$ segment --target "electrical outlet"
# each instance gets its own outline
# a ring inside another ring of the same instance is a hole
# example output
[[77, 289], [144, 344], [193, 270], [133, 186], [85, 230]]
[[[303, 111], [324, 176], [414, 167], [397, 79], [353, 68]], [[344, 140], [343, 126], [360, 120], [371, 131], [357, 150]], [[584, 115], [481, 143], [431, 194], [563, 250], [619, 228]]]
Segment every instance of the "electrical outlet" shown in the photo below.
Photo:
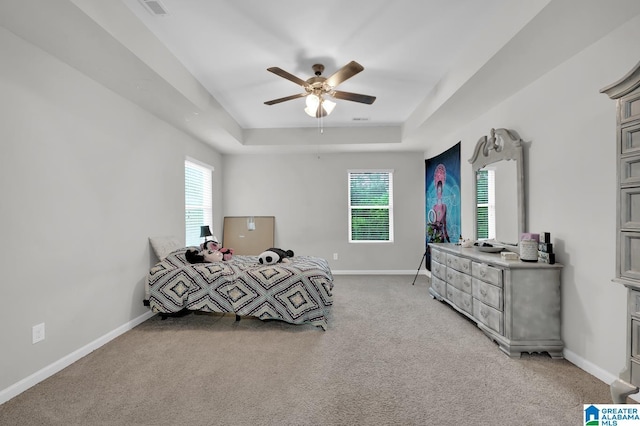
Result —
[[32, 327], [32, 343], [34, 344], [39, 342], [45, 339], [45, 325], [46, 324], [42, 323], [36, 325]]
[[338, 253], [333, 253], [333, 260], [338, 260]]

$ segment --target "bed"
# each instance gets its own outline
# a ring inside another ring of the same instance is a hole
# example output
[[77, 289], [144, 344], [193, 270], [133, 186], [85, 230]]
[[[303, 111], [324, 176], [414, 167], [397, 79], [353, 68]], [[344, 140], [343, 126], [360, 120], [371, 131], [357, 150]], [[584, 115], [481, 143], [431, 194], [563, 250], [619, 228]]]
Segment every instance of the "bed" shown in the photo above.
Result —
[[161, 314], [175, 314], [192, 311], [235, 313], [237, 321], [243, 316], [257, 317], [262, 320], [279, 320], [294, 324], [311, 324], [327, 330], [327, 315], [332, 304], [333, 277], [327, 261], [323, 258], [307, 256], [294, 256], [289, 263], [279, 263], [272, 265], [260, 265], [257, 256], [234, 255], [231, 260], [212, 263], [190, 264], [184, 256], [189, 247], [184, 247], [159, 256], [161, 260], [152, 267], [146, 276], [145, 303], [154, 312]]

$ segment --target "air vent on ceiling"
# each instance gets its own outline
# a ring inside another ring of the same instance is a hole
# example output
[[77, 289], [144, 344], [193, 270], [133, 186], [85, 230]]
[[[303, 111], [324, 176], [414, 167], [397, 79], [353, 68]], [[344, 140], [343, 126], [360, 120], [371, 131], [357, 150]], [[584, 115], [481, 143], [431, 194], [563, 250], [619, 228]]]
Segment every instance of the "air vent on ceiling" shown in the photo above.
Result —
[[354, 117], [353, 116], [352, 121], [369, 121], [369, 118], [367, 117]]
[[141, 4], [154, 16], [166, 16], [168, 13], [165, 7], [157, 0], [140, 0]]

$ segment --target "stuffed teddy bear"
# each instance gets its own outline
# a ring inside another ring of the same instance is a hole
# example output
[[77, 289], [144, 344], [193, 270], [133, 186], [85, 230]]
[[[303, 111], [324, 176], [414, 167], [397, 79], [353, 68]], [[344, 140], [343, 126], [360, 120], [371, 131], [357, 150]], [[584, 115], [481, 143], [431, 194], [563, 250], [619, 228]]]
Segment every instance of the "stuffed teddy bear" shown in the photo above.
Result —
[[199, 252], [194, 249], [190, 249], [184, 254], [188, 262], [193, 264], [198, 263], [212, 263], [219, 262], [224, 260], [224, 254], [220, 251], [216, 250], [212, 250], [206, 249]]
[[290, 258], [294, 256], [294, 252], [291, 250], [285, 250], [278, 248], [269, 248], [259, 255], [259, 259], [258, 260], [260, 264], [268, 265], [278, 263], [284, 262], [286, 263], [290, 262]]

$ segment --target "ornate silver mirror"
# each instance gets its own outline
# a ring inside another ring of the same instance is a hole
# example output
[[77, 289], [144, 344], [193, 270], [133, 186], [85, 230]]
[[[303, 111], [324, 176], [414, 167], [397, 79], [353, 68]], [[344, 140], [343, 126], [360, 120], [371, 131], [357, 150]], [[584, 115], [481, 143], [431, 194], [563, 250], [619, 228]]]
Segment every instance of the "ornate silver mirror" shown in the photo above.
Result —
[[474, 235], [477, 240], [487, 239], [508, 245], [516, 245], [526, 226], [524, 192], [523, 152], [521, 140], [515, 132], [503, 128], [491, 129], [490, 137], [482, 136], [477, 143], [472, 158], [468, 160], [472, 166], [473, 183], [472, 188], [474, 219]]

